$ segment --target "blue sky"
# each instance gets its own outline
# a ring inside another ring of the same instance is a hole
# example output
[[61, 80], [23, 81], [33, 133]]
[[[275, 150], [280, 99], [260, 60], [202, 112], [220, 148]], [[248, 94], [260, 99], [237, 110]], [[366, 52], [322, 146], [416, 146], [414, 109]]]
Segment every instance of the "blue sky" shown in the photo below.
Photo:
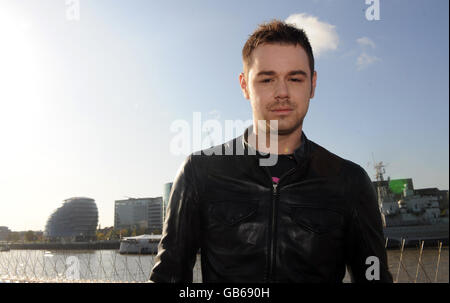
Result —
[[367, 21], [365, 0], [257, 1], [148, 1], [80, 0], [80, 20], [67, 20], [65, 0], [25, 1], [0, 0], [0, 133], [2, 140], [0, 155], [0, 224], [15, 230], [43, 230], [48, 215], [66, 199], [75, 196], [87, 196], [96, 200], [102, 226], [113, 226], [114, 201], [125, 197], [152, 197], [162, 195], [163, 184], [172, 181], [185, 156], [170, 154], [169, 145], [175, 134], [169, 129], [176, 119], [192, 123], [193, 112], [201, 112], [203, 120], [216, 117], [221, 121], [251, 119], [250, 103], [242, 97], [237, 78], [242, 69], [241, 50], [247, 38], [258, 24], [275, 18], [283, 20], [293, 15], [304, 14], [329, 29], [337, 43], [334, 47], [328, 37], [322, 35], [320, 56], [316, 57], [317, 88], [304, 124], [304, 131], [309, 138], [342, 157], [360, 164], [373, 179], [372, 152], [376, 160], [388, 163], [387, 174], [393, 178], [412, 178], [416, 188], [431, 187], [449, 189], [448, 157], [449, 153], [449, 79], [448, 0], [392, 1], [380, 0], [380, 20]]

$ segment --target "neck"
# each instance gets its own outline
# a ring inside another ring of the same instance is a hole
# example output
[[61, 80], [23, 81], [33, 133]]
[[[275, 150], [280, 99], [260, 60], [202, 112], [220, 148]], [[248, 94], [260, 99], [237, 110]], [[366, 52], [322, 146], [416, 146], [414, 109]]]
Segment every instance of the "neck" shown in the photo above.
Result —
[[[301, 145], [302, 129], [301, 124], [296, 130], [288, 134], [274, 134], [269, 132], [265, 133], [258, 133], [253, 126], [251, 134], [249, 131], [249, 142], [253, 143], [250, 145], [256, 146], [256, 149], [261, 152], [273, 154], [291, 154]], [[266, 141], [257, 139], [265, 135]], [[254, 138], [250, 138], [251, 135]]]

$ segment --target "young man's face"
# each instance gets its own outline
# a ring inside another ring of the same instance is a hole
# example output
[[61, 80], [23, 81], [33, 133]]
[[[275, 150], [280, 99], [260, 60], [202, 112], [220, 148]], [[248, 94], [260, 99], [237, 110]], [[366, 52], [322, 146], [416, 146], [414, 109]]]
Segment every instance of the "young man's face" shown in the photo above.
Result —
[[278, 132], [280, 135], [289, 134], [299, 129], [307, 112], [310, 98], [313, 98], [316, 84], [316, 73], [314, 72], [313, 78], [311, 83], [311, 73], [307, 54], [301, 46], [274, 44], [264, 44], [257, 47], [252, 54], [253, 61], [249, 67], [247, 80], [242, 72], [240, 76], [240, 83], [245, 98], [250, 100], [253, 112], [253, 119], [255, 127], [258, 120], [265, 120], [267, 125], [273, 120], [278, 120]]

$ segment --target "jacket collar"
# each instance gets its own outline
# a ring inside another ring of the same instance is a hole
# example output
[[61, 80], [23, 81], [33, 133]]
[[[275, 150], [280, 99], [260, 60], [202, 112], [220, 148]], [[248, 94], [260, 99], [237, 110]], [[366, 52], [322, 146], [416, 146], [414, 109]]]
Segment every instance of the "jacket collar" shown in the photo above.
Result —
[[[300, 163], [304, 161], [306, 157], [310, 156], [311, 154], [312, 149], [312, 145], [310, 141], [306, 136], [304, 132], [302, 130], [301, 139], [301, 144], [298, 148], [294, 150], [294, 157], [297, 163]], [[251, 145], [248, 141], [248, 134], [253, 131], [253, 126], [251, 125], [246, 129], [244, 133], [241, 137], [242, 138], [241, 142], [242, 146], [246, 152], [251, 155], [260, 155], [262, 154], [258, 152], [255, 147]]]

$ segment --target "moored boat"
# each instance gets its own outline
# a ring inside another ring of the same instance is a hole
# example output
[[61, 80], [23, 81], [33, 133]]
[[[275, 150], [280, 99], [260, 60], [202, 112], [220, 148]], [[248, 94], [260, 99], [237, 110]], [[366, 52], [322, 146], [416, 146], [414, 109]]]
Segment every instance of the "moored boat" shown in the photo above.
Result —
[[139, 235], [141, 236], [129, 237], [125, 237], [120, 240], [120, 245], [119, 254], [156, 254], [158, 245], [162, 235]]

